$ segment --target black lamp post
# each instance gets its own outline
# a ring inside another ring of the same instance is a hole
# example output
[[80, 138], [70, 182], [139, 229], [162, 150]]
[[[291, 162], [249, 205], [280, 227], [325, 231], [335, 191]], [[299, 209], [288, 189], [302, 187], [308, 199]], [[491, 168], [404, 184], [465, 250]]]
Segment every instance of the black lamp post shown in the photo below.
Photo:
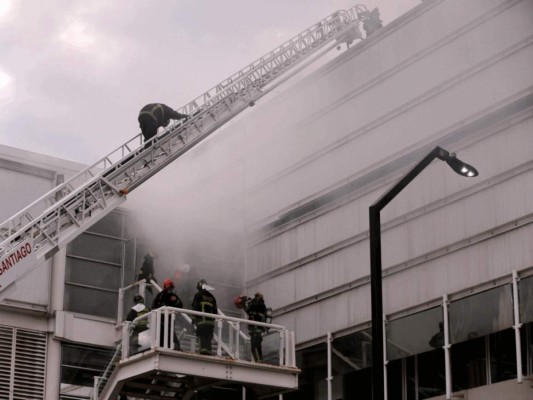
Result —
[[384, 368], [383, 312], [382, 285], [381, 238], [381, 231], [380, 214], [381, 210], [436, 158], [446, 162], [456, 173], [466, 177], [474, 177], [478, 175], [477, 169], [456, 158], [455, 154], [449, 152], [437, 146], [412, 169], [401, 178], [369, 208], [370, 261], [371, 265], [371, 312], [372, 334], [372, 386], [373, 400], [384, 400]]

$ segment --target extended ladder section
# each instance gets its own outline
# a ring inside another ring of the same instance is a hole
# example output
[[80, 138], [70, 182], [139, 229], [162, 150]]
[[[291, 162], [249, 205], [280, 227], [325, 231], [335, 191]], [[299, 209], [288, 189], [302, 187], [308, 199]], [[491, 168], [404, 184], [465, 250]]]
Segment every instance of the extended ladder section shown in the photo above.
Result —
[[141, 133], [92, 165], [50, 191], [0, 225], [0, 291], [22, 276], [26, 274], [123, 202], [127, 194], [173, 161], [274, 88], [336, 45], [345, 42], [349, 44], [355, 39], [361, 39], [359, 24], [366, 8], [360, 5], [345, 11], [338, 11], [310, 27], [177, 110], [190, 116], [186, 121], [182, 120], [171, 125], [160, 135], [143, 144]]

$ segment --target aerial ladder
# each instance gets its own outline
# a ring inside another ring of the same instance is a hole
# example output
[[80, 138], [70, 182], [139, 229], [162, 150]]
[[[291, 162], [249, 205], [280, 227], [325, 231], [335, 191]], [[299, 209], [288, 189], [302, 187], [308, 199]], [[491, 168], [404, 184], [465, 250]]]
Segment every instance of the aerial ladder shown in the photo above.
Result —
[[[29, 273], [75, 238], [124, 202], [126, 195], [213, 133], [231, 119], [336, 46], [346, 43], [348, 47], [355, 41], [363, 38], [359, 28], [369, 14], [365, 6], [359, 5], [347, 10], [337, 11], [313, 25], [180, 108], [178, 112], [189, 115], [189, 119], [175, 122], [166, 128], [164, 132], [144, 144], [140, 133], [95, 163], [49, 191], [0, 225], [0, 292]], [[212, 365], [213, 377], [205, 376], [199, 377], [191, 372], [187, 374], [175, 370], [174, 354], [157, 350], [139, 356], [134, 360], [120, 360], [122, 351], [119, 346], [101, 385], [95, 392], [95, 399], [113, 398], [123, 388], [140, 388], [145, 392], [142, 397], [137, 393], [136, 398], [190, 398], [191, 391], [221, 381], [233, 379], [253, 367], [256, 371], [257, 384], [265, 381], [266, 373], [276, 386], [283, 387], [279, 382], [285, 379], [288, 383], [296, 373], [294, 354], [286, 349], [294, 349], [294, 338], [284, 332], [282, 327], [273, 327], [280, 330], [285, 346], [279, 357], [285, 364], [278, 366], [240, 366], [236, 352], [219, 340], [219, 351], [229, 355], [229, 360], [217, 360], [220, 372]], [[194, 356], [185, 354], [181, 364], [191, 365], [191, 370], [204, 368]], [[240, 320], [222, 315], [217, 319], [237, 331]], [[141, 376], [130, 372], [144, 367], [149, 371]], [[180, 310], [187, 319], [196, 314], [192, 310]], [[180, 394], [177, 388], [190, 387], [188, 394]], [[167, 360], [171, 366], [166, 369], [160, 366]], [[163, 318], [162, 311], [156, 311], [157, 318]], [[166, 397], [162, 397], [163, 392], [174, 393]], [[153, 323], [155, 333], [159, 323]], [[152, 371], [156, 361], [159, 367]], [[239, 334], [234, 334], [238, 344]]]
[[190, 118], [170, 124], [164, 132], [143, 144], [141, 134], [121, 145], [98, 161], [57, 186], [11, 217], [0, 225], [0, 292], [31, 271], [126, 200], [126, 195], [210, 135], [227, 122], [275, 88], [335, 47], [345, 42], [348, 46], [355, 40], [364, 38], [358, 28], [368, 13], [365, 6], [359, 5], [350, 9], [337, 11], [313, 25], [196, 98], [179, 109], [180, 113], [187, 114]]

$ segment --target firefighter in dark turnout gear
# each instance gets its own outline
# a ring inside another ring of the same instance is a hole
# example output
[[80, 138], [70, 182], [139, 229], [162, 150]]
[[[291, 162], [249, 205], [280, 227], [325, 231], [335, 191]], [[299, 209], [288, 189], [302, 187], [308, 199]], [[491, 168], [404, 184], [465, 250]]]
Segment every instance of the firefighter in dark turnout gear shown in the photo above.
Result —
[[[179, 308], [183, 308], [183, 303], [179, 296], [175, 293], [173, 280], [169, 279], [165, 279], [163, 286], [163, 290], [157, 294], [153, 301], [152, 305], [152, 309], [154, 310], [164, 306]], [[162, 348], [164, 344], [164, 333], [165, 325], [164, 316], [162, 313], [161, 318], [160, 345]], [[179, 341], [176, 334], [174, 329], [174, 350], [181, 350]], [[170, 332], [172, 331], [171, 326], [168, 327], [169, 336], [170, 338]]]
[[155, 271], [154, 270], [154, 259], [158, 257], [154, 252], [148, 251], [144, 258], [143, 264], [139, 272], [137, 279], [139, 281], [144, 279], [146, 283], [150, 285], [150, 286], [147, 286], [147, 290], [152, 294], [152, 288], [149, 281], [153, 279], [156, 283], [157, 281], [154, 275]]
[[[137, 295], [133, 298], [134, 304], [127, 315], [126, 320], [132, 323], [136, 318], [149, 313], [150, 309], [145, 306], [143, 296]], [[144, 331], [148, 329], [148, 318], [144, 318], [143, 320], [137, 321], [133, 327], [131, 334], [132, 336], [130, 348], [131, 351], [130, 354], [133, 354], [137, 352], [139, 347], [139, 342], [138, 337], [139, 333]]]
[[380, 18], [380, 13], [378, 9], [379, 8], [374, 8], [373, 10], [369, 12], [366, 18], [364, 19], [363, 24], [363, 29], [365, 30], [366, 34], [367, 37], [374, 33], [383, 27], [383, 26], [382, 22]]
[[[258, 292], [254, 296], [254, 298], [245, 303], [245, 312], [249, 315], [249, 320], [259, 322], [266, 322], [267, 312], [263, 294]], [[249, 325], [249, 332], [251, 339], [251, 351], [255, 361], [258, 362], [262, 362], [262, 336], [265, 328], [254, 325]]]
[[[208, 286], [206, 280], [202, 279], [197, 284], [197, 291], [193, 299], [192, 305], [192, 309], [196, 311], [215, 314], [218, 314], [216, 299], [208, 290], [212, 290], [214, 289]], [[212, 343], [214, 328], [214, 319], [203, 316], [197, 316], [193, 319], [196, 326], [196, 334], [199, 339], [200, 345], [199, 354], [212, 355]]]
[[140, 111], [138, 119], [145, 142], [156, 136], [159, 127], [165, 127], [169, 124], [171, 119], [175, 120], [188, 119], [189, 116], [175, 111], [167, 105], [159, 103], [152, 103], [144, 106]]

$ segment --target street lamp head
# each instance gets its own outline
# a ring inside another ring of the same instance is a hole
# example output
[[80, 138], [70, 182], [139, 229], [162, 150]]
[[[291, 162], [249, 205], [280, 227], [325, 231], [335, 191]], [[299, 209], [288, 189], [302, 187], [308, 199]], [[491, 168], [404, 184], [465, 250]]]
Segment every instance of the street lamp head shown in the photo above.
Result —
[[460, 175], [467, 177], [474, 177], [478, 175], [478, 171], [472, 166], [462, 161], [456, 157], [455, 153], [451, 153], [448, 157], [444, 157], [446, 162], [454, 171]]

